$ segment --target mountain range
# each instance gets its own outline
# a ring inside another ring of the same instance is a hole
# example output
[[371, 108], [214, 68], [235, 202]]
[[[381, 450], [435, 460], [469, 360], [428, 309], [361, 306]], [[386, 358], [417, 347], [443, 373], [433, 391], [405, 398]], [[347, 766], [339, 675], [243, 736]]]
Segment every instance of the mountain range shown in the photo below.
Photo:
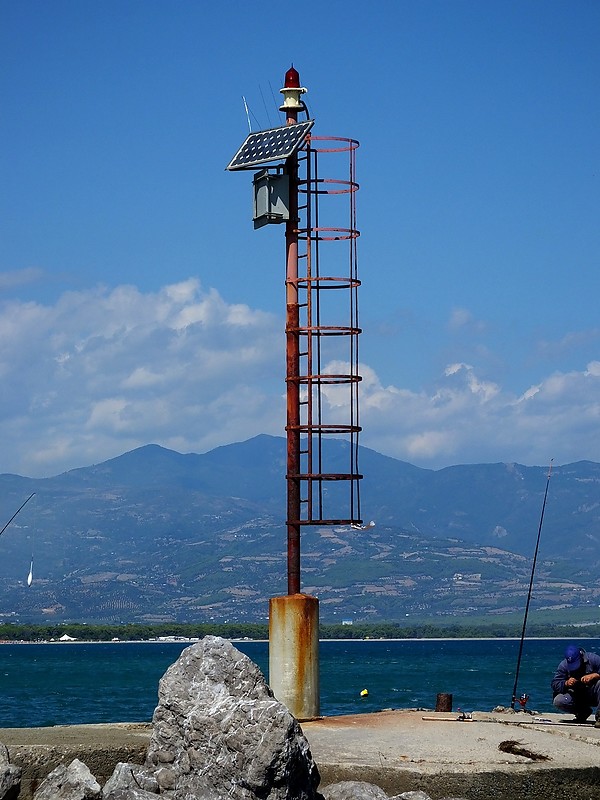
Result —
[[[102, 463], [42, 479], [0, 474], [0, 516], [6, 521], [33, 491], [35, 495], [0, 537], [0, 619], [19, 621], [151, 622], [156, 621], [262, 621], [268, 616], [268, 598], [286, 592], [285, 478], [286, 439], [263, 435], [202, 454], [181, 454], [156, 445], [144, 446]], [[336, 526], [307, 526], [302, 529], [302, 590], [319, 596], [323, 621], [397, 619], [416, 614], [444, 615], [493, 614], [524, 607], [547, 482], [548, 467], [528, 467], [512, 463], [461, 465], [429, 471], [360, 447], [362, 516], [377, 523], [366, 530]], [[585, 461], [554, 467], [549, 481], [533, 598], [534, 607], [588, 606], [596, 611], [600, 602], [600, 464]], [[334, 462], [345, 458], [346, 443], [330, 442]], [[33, 583], [27, 586], [27, 573], [33, 560]]]

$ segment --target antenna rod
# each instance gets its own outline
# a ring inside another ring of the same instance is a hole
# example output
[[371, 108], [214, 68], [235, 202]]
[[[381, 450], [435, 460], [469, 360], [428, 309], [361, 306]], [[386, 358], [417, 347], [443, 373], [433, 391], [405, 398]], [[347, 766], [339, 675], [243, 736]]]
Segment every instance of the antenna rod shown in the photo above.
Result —
[[535, 571], [541, 533], [548, 492], [549, 484], [552, 472], [552, 466], [553, 458], [550, 462], [539, 524], [537, 538], [530, 579], [529, 587], [520, 641], [520, 644], [516, 668], [515, 680], [513, 688], [511, 707], [514, 709], [516, 701], [517, 687], [525, 635], [530, 602], [531, 598]]
[[35, 494], [35, 491], [27, 498], [12, 516], [0, 531], [0, 537], [15, 518], [24, 507]]
[[247, 118], [248, 127], [249, 129], [249, 133], [252, 133], [252, 127], [251, 125], [249, 109], [247, 104], [245, 96], [242, 95], [242, 98]]

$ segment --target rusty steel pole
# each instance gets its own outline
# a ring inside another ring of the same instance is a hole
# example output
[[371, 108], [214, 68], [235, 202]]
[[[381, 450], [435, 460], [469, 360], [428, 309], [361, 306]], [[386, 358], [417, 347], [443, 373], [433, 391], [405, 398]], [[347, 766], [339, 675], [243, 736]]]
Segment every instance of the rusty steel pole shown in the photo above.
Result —
[[[288, 595], [300, 594], [300, 525], [301, 507], [300, 484], [300, 386], [299, 378], [300, 364], [298, 282], [298, 157], [296, 152], [286, 160], [285, 171], [289, 179], [289, 219], [286, 223], [285, 239], [286, 245], [286, 376], [287, 418], [286, 426], [287, 442], [287, 555]], [[285, 88], [295, 89], [300, 87], [299, 73], [292, 67], [285, 75]], [[296, 124], [298, 120], [298, 109], [290, 106], [286, 111], [286, 125]]]

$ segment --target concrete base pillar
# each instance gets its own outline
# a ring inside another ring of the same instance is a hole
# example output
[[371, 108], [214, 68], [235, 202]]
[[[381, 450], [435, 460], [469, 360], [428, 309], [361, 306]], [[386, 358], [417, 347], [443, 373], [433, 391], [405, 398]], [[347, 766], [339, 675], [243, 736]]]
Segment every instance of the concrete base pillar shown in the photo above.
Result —
[[319, 659], [319, 612], [318, 599], [307, 595], [295, 594], [270, 599], [269, 608], [269, 684], [276, 698], [285, 705], [298, 720], [307, 720], [317, 718], [320, 712]]

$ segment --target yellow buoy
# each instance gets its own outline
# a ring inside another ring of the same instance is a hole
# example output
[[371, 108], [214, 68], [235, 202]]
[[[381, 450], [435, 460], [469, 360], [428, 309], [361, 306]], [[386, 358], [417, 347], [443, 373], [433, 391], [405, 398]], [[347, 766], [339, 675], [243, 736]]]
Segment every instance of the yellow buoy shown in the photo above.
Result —
[[369, 694], [367, 689], [363, 689], [360, 694], [361, 697], [367, 697], [368, 695]]

